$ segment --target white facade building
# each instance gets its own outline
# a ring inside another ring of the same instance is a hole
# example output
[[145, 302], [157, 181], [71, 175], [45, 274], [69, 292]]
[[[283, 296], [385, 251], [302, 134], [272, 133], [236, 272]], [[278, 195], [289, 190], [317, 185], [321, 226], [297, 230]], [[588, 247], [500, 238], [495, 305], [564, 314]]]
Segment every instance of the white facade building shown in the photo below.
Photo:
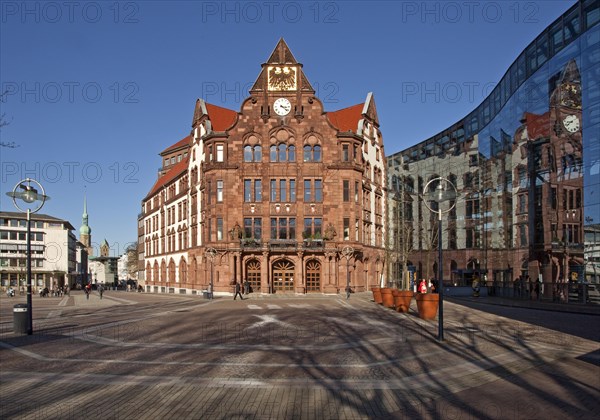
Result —
[[[61, 287], [65, 285], [73, 286], [81, 274], [87, 258], [87, 253], [84, 247], [76, 238], [73, 232], [74, 227], [67, 221], [43, 214], [31, 214], [31, 263], [33, 284], [36, 289], [46, 287], [51, 288], [55, 286]], [[25, 213], [9, 212], [0, 212], [0, 283], [3, 288], [26, 286], [27, 274], [27, 222]]]

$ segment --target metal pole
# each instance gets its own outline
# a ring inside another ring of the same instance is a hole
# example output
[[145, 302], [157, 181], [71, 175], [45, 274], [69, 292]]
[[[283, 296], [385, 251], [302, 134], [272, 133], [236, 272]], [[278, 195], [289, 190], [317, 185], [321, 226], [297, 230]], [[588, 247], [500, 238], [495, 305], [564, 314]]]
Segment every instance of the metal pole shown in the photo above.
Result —
[[348, 289], [350, 286], [350, 280], [349, 263], [349, 257], [347, 257], [347, 286], [346, 291], [348, 294]]
[[441, 208], [438, 211], [438, 278], [438, 283], [439, 305], [438, 333], [438, 341], [444, 341], [443, 312], [443, 268], [442, 245], [442, 213]]
[[28, 321], [27, 334], [31, 336], [33, 332], [32, 311], [32, 281], [31, 258], [31, 229], [30, 225], [31, 221], [31, 214], [30, 209], [27, 209], [27, 274], [27, 305]]
[[212, 301], [214, 293], [213, 284], [213, 258], [211, 255], [210, 262], [211, 260], [210, 269], [210, 290], [211, 290], [210, 294], [210, 298]]

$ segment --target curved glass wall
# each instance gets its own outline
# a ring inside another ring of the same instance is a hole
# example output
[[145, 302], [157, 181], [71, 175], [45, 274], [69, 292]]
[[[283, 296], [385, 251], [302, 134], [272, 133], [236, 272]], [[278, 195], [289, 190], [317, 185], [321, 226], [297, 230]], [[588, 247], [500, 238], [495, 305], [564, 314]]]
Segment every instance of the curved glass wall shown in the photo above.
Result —
[[[553, 23], [524, 50], [484, 102], [462, 120], [435, 136], [388, 158], [392, 189], [402, 183], [397, 180], [429, 176], [432, 168], [444, 177], [459, 174], [458, 184], [466, 204], [457, 206], [456, 223], [447, 229], [456, 236], [443, 245], [450, 253], [450, 267], [445, 267], [444, 281], [466, 285], [475, 272], [486, 274], [490, 280], [505, 282], [522, 276], [548, 283], [583, 281], [600, 282], [600, 1], [580, 1]], [[430, 258], [417, 231], [414, 243], [413, 266], [427, 265]], [[427, 217], [418, 231], [428, 231]], [[413, 213], [423, 212], [415, 202]], [[426, 276], [430, 270], [426, 267], [419, 275]]]

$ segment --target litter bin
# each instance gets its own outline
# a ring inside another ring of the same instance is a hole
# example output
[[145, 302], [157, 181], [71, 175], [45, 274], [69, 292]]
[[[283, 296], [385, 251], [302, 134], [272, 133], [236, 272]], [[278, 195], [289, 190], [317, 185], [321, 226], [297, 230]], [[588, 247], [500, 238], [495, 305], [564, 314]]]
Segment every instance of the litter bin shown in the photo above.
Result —
[[16, 304], [13, 308], [13, 330], [15, 334], [28, 334], [28, 309], [26, 304]]
[[212, 293], [207, 291], [204, 291], [203, 294], [203, 298], [206, 299], [212, 299]]

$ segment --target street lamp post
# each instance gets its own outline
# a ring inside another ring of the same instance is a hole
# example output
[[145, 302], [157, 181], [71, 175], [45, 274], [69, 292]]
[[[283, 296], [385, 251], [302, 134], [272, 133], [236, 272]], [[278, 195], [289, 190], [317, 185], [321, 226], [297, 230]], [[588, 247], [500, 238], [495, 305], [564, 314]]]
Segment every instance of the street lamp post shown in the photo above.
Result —
[[212, 301], [214, 292], [213, 283], [213, 261], [217, 253], [216, 249], [212, 247], [210, 247], [206, 250], [206, 254], [210, 261], [210, 292], [209, 297]]
[[[46, 196], [44, 189], [38, 181], [30, 178], [27, 178], [17, 183], [12, 192], [5, 193], [13, 199], [13, 203], [18, 210], [27, 214], [27, 240], [26, 244], [27, 264], [27, 334], [31, 336], [33, 332], [32, 309], [32, 281], [31, 258], [31, 214], [39, 211], [50, 197]], [[17, 199], [22, 200], [26, 206], [22, 209], [17, 202]], [[41, 191], [41, 195], [35, 187], [36, 185]], [[29, 207], [26, 205], [32, 205]]]
[[349, 296], [350, 284], [350, 280], [349, 261], [350, 259], [354, 253], [354, 251], [353, 247], [349, 246], [345, 246], [342, 250], [342, 254], [347, 260], [347, 283], [346, 290], [347, 296]]
[[[438, 292], [439, 296], [438, 323], [438, 341], [444, 341], [443, 318], [443, 275], [442, 236], [442, 215], [449, 212], [454, 208], [457, 195], [457, 190], [453, 183], [447, 179], [442, 177], [431, 179], [425, 186], [423, 192], [423, 197], [425, 205], [432, 213], [437, 213], [438, 217]], [[442, 204], [445, 200], [451, 202], [447, 210], [442, 210]], [[428, 203], [433, 202], [437, 203], [436, 209]], [[437, 184], [433, 190], [429, 191], [429, 187]]]

